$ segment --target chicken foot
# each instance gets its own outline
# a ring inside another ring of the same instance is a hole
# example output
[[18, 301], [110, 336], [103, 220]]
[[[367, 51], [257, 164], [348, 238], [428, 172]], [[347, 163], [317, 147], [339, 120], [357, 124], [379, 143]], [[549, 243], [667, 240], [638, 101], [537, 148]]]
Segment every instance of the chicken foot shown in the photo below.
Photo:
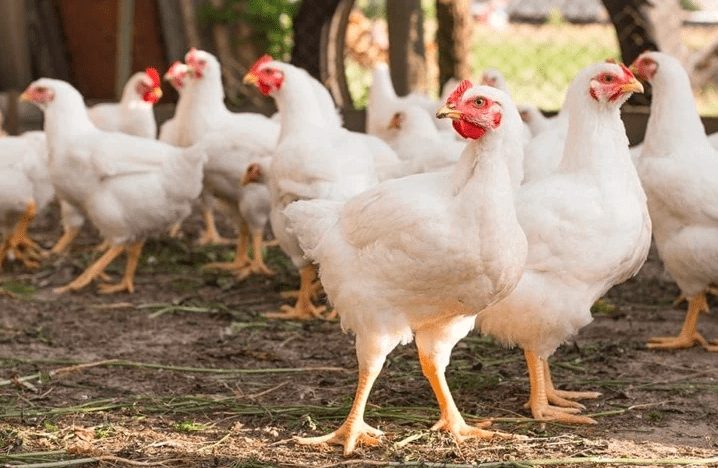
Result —
[[[552, 379], [548, 360], [544, 360], [544, 376], [547, 399], [550, 404], [560, 407], [569, 408], [575, 408], [581, 410], [586, 409], [584, 405], [572, 400], [591, 399], [595, 399], [603, 395], [599, 392], [579, 392], [559, 390], [555, 388]], [[524, 406], [524, 408], [530, 409], [530, 402], [527, 402]]]
[[576, 424], [598, 424], [595, 420], [588, 417], [575, 415], [581, 410], [574, 407], [568, 407], [554, 406], [549, 404], [547, 392], [547, 383], [545, 375], [546, 366], [544, 365], [545, 360], [539, 357], [533, 352], [525, 350], [524, 353], [527, 364], [530, 382], [530, 397], [529, 404], [534, 418], [538, 420], [549, 421], [555, 421]]
[[74, 240], [78, 236], [81, 231], [80, 227], [70, 227], [65, 229], [62, 235], [51, 249], [49, 254], [59, 255], [63, 254]]
[[210, 206], [205, 206], [202, 211], [205, 227], [205, 229], [201, 236], [197, 241], [199, 245], [226, 245], [231, 243], [231, 240], [222, 237], [217, 230], [214, 213], [214, 209]]
[[242, 224], [236, 246], [234, 260], [230, 262], [216, 262], [207, 264], [202, 267], [202, 269], [209, 270], [217, 270], [237, 272], [238, 273], [250, 263], [250, 260], [248, 254], [249, 234], [246, 224]]
[[338, 429], [326, 435], [317, 437], [294, 437], [295, 441], [301, 445], [334, 444], [344, 446], [343, 455], [348, 456], [353, 453], [357, 445], [370, 446], [380, 445], [379, 437], [383, 435], [383, 432], [365, 423], [364, 416], [366, 405], [373, 385], [382, 369], [386, 356], [396, 344], [391, 345], [387, 344], [390, 340], [372, 340], [376, 343], [365, 343], [361, 336], [357, 336], [356, 344], [359, 367], [358, 383], [351, 409], [346, 419]]
[[125, 250], [125, 247], [120, 245], [116, 245], [111, 247], [94, 263], [89, 267], [79, 276], [74, 280], [65, 286], [56, 288], [53, 291], [58, 294], [61, 294], [66, 292], [79, 290], [85, 287], [96, 278], [101, 275], [110, 263]]
[[263, 234], [260, 230], [259, 232], [253, 232], [252, 235], [253, 260], [236, 273], [239, 280], [243, 280], [252, 274], [258, 274], [268, 276], [276, 275], [274, 271], [268, 268], [264, 262], [263, 253]]
[[29, 226], [36, 216], [36, 205], [34, 201], [30, 201], [27, 206], [21, 218], [16, 225], [14, 231], [6, 242], [6, 244], [0, 252], [0, 267], [8, 253], [12, 252], [16, 259], [20, 260], [27, 268], [38, 268], [40, 264], [39, 261], [42, 257], [43, 251], [30, 237], [28, 233]]
[[678, 336], [674, 337], [654, 337], [650, 338], [646, 346], [651, 349], [678, 349], [689, 348], [698, 343], [706, 350], [712, 352], [718, 352], [718, 344], [710, 344], [697, 330], [697, 324], [700, 313], [709, 311], [705, 292], [688, 299], [688, 310], [681, 330]]
[[448, 364], [451, 350], [455, 344], [453, 339], [441, 330], [416, 330], [416, 342], [419, 353], [419, 359], [423, 373], [429, 382], [438, 402], [440, 410], [440, 420], [432, 426], [431, 430], [442, 430], [450, 432], [457, 442], [461, 443], [470, 438], [486, 439], [503, 438], [513, 438], [511, 434], [482, 429], [492, 424], [487, 421], [475, 426], [468, 425], [461, 415], [454, 401], [445, 377], [445, 369]]
[[297, 300], [294, 307], [286, 305], [282, 306], [280, 312], [272, 312], [264, 314], [265, 318], [293, 320], [291, 319], [304, 320], [310, 320], [316, 318], [321, 318], [321, 314], [327, 309], [323, 306], [315, 306], [312, 301], [313, 284], [317, 276], [315, 265], [309, 265], [300, 269], [300, 288]]
[[98, 292], [101, 294], [111, 294], [121, 292], [134, 293], [134, 277], [135, 273], [143, 247], [145, 241], [139, 241], [125, 248], [127, 256], [127, 261], [125, 271], [122, 279], [119, 283], [113, 284], [107, 283], [103, 283], [98, 286]]

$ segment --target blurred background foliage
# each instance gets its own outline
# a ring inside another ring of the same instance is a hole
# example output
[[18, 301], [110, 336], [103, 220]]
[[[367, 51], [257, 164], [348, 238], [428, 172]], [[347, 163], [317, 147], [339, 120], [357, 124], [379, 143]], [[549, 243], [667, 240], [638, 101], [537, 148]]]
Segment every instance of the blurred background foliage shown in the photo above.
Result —
[[289, 60], [293, 44], [292, 19], [298, 10], [300, 2], [299, 0], [226, 0], [218, 6], [207, 3], [202, 5], [198, 13], [200, 21], [203, 25], [221, 24], [231, 26], [241, 23], [252, 31], [251, 35], [241, 39], [241, 41], [251, 42], [253, 46], [258, 46], [267, 53], [278, 59]]

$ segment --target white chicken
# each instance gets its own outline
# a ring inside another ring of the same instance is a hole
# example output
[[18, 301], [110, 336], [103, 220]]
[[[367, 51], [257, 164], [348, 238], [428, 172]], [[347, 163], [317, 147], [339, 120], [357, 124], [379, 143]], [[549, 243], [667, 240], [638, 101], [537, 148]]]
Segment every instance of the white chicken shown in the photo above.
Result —
[[518, 345], [523, 349], [528, 367], [531, 387], [529, 406], [535, 419], [577, 423], [596, 423], [592, 418], [575, 415], [583, 406], [570, 399], [595, 398], [600, 395], [593, 392], [562, 392], [553, 387], [547, 359], [562, 344], [592, 320], [590, 309], [593, 303], [611, 287], [635, 275], [646, 259], [650, 245], [651, 227], [645, 196], [628, 151], [628, 142], [620, 115], [620, 107], [632, 92], [641, 92], [643, 88], [626, 66], [611, 63], [589, 65], [573, 80], [582, 98], [569, 102], [569, 131], [559, 168], [548, 177], [524, 184], [518, 193], [516, 203], [518, 218], [528, 240], [528, 256], [524, 273], [516, 289], [503, 300], [479, 313], [476, 324], [482, 333], [490, 335], [507, 345]]
[[199, 244], [224, 243], [216, 228], [212, 206], [217, 198], [230, 211], [239, 231], [235, 259], [231, 262], [211, 264], [206, 267], [241, 272], [249, 262], [246, 250], [247, 239], [243, 237], [247, 230], [241, 227], [241, 216], [237, 210], [241, 179], [250, 163], [259, 158], [269, 155], [275, 148], [279, 134], [279, 125], [262, 115], [254, 113], [233, 113], [225, 107], [220, 64], [214, 56], [206, 51], [191, 49], [185, 56], [188, 73], [184, 91], [177, 105], [175, 116], [179, 130], [179, 145], [184, 147], [203, 141], [208, 154], [208, 160], [205, 166], [205, 189], [202, 196], [205, 231]]
[[402, 97], [398, 97], [393, 86], [388, 66], [382, 62], [375, 66], [372, 77], [372, 84], [370, 89], [366, 112], [366, 130], [368, 134], [386, 139], [387, 135], [386, 123], [391, 119], [392, 115], [404, 105], [415, 105], [425, 110], [439, 130], [450, 131], [450, 122], [434, 118], [434, 112], [439, 103], [422, 94], [414, 93]]
[[0, 233], [2, 240], [0, 247], [0, 268], [8, 255], [20, 261], [27, 267], [33, 268], [39, 266], [41, 249], [29, 236], [28, 229], [37, 213], [41, 212], [54, 197], [54, 190], [48, 174], [48, 153], [44, 134], [40, 132], [29, 132], [20, 136], [0, 138]]
[[549, 129], [553, 126], [556, 116], [546, 117], [536, 106], [529, 104], [523, 104], [518, 106], [521, 117], [528, 127], [531, 132], [532, 137], [533, 137]]
[[66, 286], [55, 289], [58, 293], [78, 290], [88, 285], [123, 251], [127, 251], [127, 264], [122, 280], [116, 284], [102, 284], [99, 292], [110, 293], [134, 290], [134, 275], [145, 239], [163, 230], [189, 214], [191, 203], [201, 192], [202, 169], [206, 156], [200, 148], [179, 149], [154, 140], [113, 132], [107, 132], [97, 129], [89, 118], [80, 93], [66, 82], [44, 78], [32, 83], [22, 95], [22, 99], [32, 102], [44, 111], [45, 117], [44, 125], [50, 153], [49, 173], [59, 197], [81, 211], [90, 219], [110, 246], [106, 252], [80, 276]]
[[[187, 64], [177, 61], [172, 64], [164, 75], [164, 79], [169, 82], [179, 95], [181, 101], [188, 72]], [[163, 142], [179, 147], [179, 139], [180, 141], [177, 119], [174, 117], [164, 122], [160, 128], [158, 139]]]
[[285, 304], [282, 312], [266, 314], [272, 318], [308, 319], [320, 316], [324, 308], [315, 306], [312, 302], [316, 276], [315, 267], [305, 258], [294, 234], [287, 230], [284, 208], [292, 202], [302, 199], [316, 199], [344, 201], [376, 184], [377, 178], [373, 156], [367, 145], [357, 143], [351, 132], [339, 127], [327, 119], [326, 112], [317, 99], [314, 86], [306, 77], [306, 72], [288, 64], [273, 60], [267, 55], [258, 60], [244, 78], [245, 83], [254, 84], [262, 94], [274, 97], [279, 110], [281, 123], [281, 134], [274, 154], [269, 177], [269, 185], [272, 205], [270, 219], [273, 231], [282, 249], [300, 271], [300, 287], [294, 308]]
[[[486, 68], [482, 74], [481, 83], [484, 85], [495, 87], [510, 95], [511, 95], [505, 78], [499, 69], [491, 68]], [[524, 145], [528, 144], [532, 137], [532, 132], [528, 124], [522, 121], [521, 129], [521, 135]]]
[[651, 110], [642, 151], [637, 161], [637, 168], [647, 196], [658, 252], [667, 270], [677, 283], [682, 293], [688, 300], [688, 310], [681, 332], [675, 337], [656, 337], [649, 340], [648, 347], [662, 349], [688, 348], [698, 343], [708, 351], [718, 352], [718, 341], [710, 345], [697, 330], [697, 322], [701, 312], [709, 312], [705, 292], [718, 281], [718, 185], [713, 176], [718, 172], [718, 153], [707, 138], [694, 101], [688, 75], [678, 60], [664, 53], [646, 52], [637, 58], [632, 67], [640, 78], [650, 82], [653, 89]]
[[342, 329], [355, 332], [359, 373], [358, 386], [352, 409], [340, 428], [326, 436], [296, 439], [303, 444], [332, 443], [343, 445], [345, 455], [351, 454], [357, 444], [375, 445], [381, 432], [364, 423], [364, 411], [372, 385], [382, 369], [386, 356], [399, 344], [407, 344], [415, 337], [422, 369], [437, 397], [441, 416], [433, 429], [449, 431], [459, 442], [469, 437], [490, 438], [502, 434], [467, 425], [455, 405], [444, 375], [454, 345], [473, 328], [476, 313], [508, 295], [520, 278], [526, 255], [526, 239], [516, 219], [511, 182], [502, 147], [511, 133], [504, 132], [506, 127], [522, 125], [518, 113], [508, 95], [494, 88], [472, 85], [464, 80], [436, 116], [453, 118], [458, 131], [471, 141], [451, 171], [421, 174], [385, 182], [345, 202], [324, 200], [298, 201], [288, 206], [285, 213], [305, 252], [319, 263], [325, 289], [341, 318]]
[[396, 153], [401, 160], [408, 162], [406, 173], [411, 174], [427, 172], [443, 169], [457, 162], [466, 145], [465, 141], [447, 140], [441, 136], [439, 131], [433, 123], [431, 117], [427, 115], [424, 109], [411, 105], [406, 105], [394, 113], [387, 125], [387, 142]]
[[115, 131], [150, 139], [156, 138], [157, 128], [152, 106], [157, 103], [162, 96], [160, 78], [156, 69], [148, 68], [143, 72], [138, 72], [131, 76], [124, 88], [120, 103], [104, 103], [93, 106], [88, 109], [88, 115], [97, 128], [107, 131]]
[[268, 275], [275, 273], [268, 268], [264, 262], [262, 251], [264, 246], [263, 241], [263, 234], [269, 222], [269, 216], [271, 209], [271, 204], [268, 183], [269, 179], [268, 175], [271, 167], [271, 157], [264, 157], [250, 164], [247, 169], [241, 181], [242, 188], [239, 195], [238, 208], [252, 242], [252, 248], [254, 257], [244, 270], [240, 271], [240, 280], [252, 273]]

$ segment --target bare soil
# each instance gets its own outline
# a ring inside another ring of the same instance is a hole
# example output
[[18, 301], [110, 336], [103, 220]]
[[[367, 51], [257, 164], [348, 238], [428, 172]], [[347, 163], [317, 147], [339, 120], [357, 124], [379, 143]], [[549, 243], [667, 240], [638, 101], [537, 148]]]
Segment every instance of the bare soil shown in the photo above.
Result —
[[[553, 360], [554, 378], [559, 388], [602, 391], [602, 398], [584, 403], [599, 422], [594, 427], [536, 423], [523, 406], [529, 392], [525, 367], [520, 350], [507, 350], [475, 334], [459, 342], [447, 375], [457, 404], [470, 422], [492, 417], [496, 429], [526, 436], [524, 440], [469, 441], [458, 446], [450, 436], [428, 431], [438, 415], [434, 398], [420, 371], [413, 345], [396, 349], [372, 392], [366, 420], [387, 433], [380, 447], [360, 448], [353, 457], [344, 458], [338, 447], [299, 447], [290, 440], [293, 435], [319, 435], [337, 428], [348, 411], [356, 382], [353, 340], [336, 322], [318, 321], [303, 323], [266, 320], [261, 314], [284, 303], [278, 292], [296, 287], [297, 279], [289, 263], [276, 248], [270, 249], [268, 264], [279, 272], [274, 278], [252, 278], [239, 284], [230, 276], [199, 270], [202, 264], [231, 256], [231, 247], [198, 248], [189, 241], [165, 240], [149, 242], [143, 255], [133, 295], [100, 296], [92, 287], [80, 293], [57, 296], [51, 290], [75, 277], [90, 262], [97, 239], [88, 231], [73, 248], [72, 255], [50, 261], [33, 273], [11, 263], [2, 275], [2, 288], [14, 294], [0, 297], [0, 464], [38, 463], [96, 457], [96, 465], [128, 466], [130, 461], [147, 466], [297, 466], [435, 463], [460, 465], [497, 462], [513, 467], [547, 462], [557, 466], [628, 465], [630, 460], [609, 462], [608, 458], [635, 458], [655, 467], [676, 458], [701, 459], [718, 455], [718, 357], [697, 347], [674, 352], [651, 352], [643, 345], [649, 336], [677, 334], [685, 313], [670, 304], [678, 292], [654, 254], [638, 277], [614, 289], [596, 307], [595, 319], [574, 341], [560, 348]], [[35, 236], [47, 247], [60, 235], [52, 214], [36, 223]], [[712, 315], [702, 317], [699, 327], [707, 338], [718, 337], [718, 323]], [[51, 371], [85, 363], [99, 364], [55, 373]], [[187, 238], [196, 238], [197, 222], [189, 225]], [[109, 271], [117, 277], [122, 264]]]

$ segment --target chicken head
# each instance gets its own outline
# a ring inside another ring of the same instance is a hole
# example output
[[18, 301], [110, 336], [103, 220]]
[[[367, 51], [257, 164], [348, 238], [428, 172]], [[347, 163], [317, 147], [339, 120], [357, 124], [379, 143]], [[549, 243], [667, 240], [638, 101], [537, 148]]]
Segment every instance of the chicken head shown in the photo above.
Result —
[[436, 114], [436, 118], [452, 118], [454, 128], [462, 137], [470, 139], [480, 139], [487, 131], [496, 129], [501, 123], [502, 113], [501, 104], [483, 93], [478, 94], [474, 91], [466, 92], [473, 87], [469, 80], [463, 80], [449, 97], [445, 106], [439, 109]]

